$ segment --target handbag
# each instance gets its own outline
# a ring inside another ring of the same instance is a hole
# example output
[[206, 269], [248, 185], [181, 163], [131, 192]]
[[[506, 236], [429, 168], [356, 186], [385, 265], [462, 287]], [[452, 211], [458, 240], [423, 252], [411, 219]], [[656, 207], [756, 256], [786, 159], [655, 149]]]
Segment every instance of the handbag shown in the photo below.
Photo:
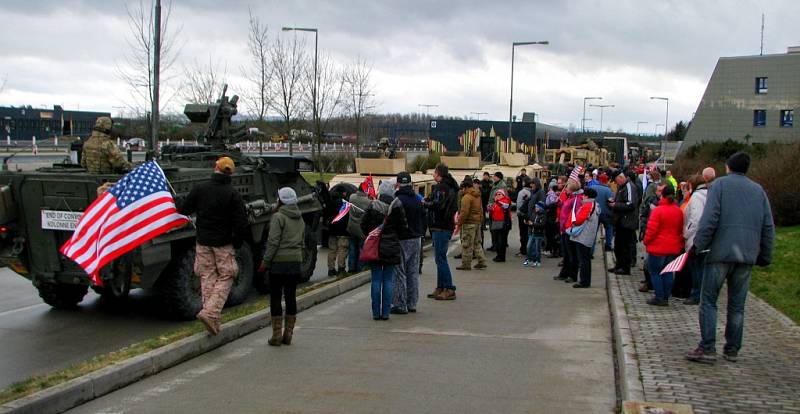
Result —
[[365, 240], [359, 256], [359, 261], [364, 262], [371, 262], [378, 261], [380, 257], [380, 240], [384, 225], [381, 224], [369, 233]]

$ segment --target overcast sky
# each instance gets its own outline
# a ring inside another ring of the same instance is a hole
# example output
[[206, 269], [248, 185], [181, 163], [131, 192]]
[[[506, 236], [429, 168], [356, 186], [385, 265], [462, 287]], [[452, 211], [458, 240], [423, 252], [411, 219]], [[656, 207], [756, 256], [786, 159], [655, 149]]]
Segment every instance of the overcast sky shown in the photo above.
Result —
[[[196, 59], [207, 61], [209, 56], [226, 63], [228, 81], [234, 86], [243, 84], [239, 68], [247, 62], [248, 7], [269, 26], [271, 36], [294, 36], [280, 31], [281, 25], [319, 28], [319, 49], [344, 64], [360, 56], [372, 63], [378, 112], [425, 112], [418, 104], [437, 104], [430, 115], [476, 116], [470, 112], [488, 112], [480, 119], [508, 119], [511, 52], [511, 42], [549, 40], [551, 45], [517, 47], [515, 65], [514, 113], [538, 112], [542, 123], [580, 126], [584, 96], [604, 96], [603, 104], [616, 105], [604, 111], [603, 129], [636, 131], [637, 121], [645, 121], [640, 130], [650, 132], [665, 119], [664, 101], [650, 101], [649, 96], [669, 97], [669, 123], [691, 119], [719, 57], [759, 54], [761, 14], [766, 13], [764, 53], [785, 53], [787, 46], [800, 45], [797, 17], [800, 13], [800, 0], [682, 1], [675, 0], [567, 1], [516, 0], [504, 1], [382, 1], [378, 0], [302, 1], [175, 0], [172, 12], [172, 28], [180, 28], [180, 53], [174, 71]], [[7, 77], [5, 89], [0, 95], [0, 105], [51, 106], [58, 103], [69, 109], [105, 110], [117, 116], [130, 97], [125, 83], [117, 76], [117, 67], [125, 64], [124, 55], [129, 32], [124, 0], [4, 0], [0, 2], [0, 54], [0, 79]], [[587, 108], [587, 128], [599, 129], [599, 108]], [[307, 34], [309, 51], [313, 53], [313, 34]], [[183, 102], [171, 102], [173, 110], [181, 108]], [[166, 86], [178, 87], [176, 80]]]

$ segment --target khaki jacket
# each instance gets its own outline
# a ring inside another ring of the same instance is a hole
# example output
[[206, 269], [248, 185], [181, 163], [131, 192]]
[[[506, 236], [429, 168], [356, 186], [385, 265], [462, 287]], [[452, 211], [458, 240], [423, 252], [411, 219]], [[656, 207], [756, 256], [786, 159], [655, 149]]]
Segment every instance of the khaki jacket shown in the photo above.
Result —
[[460, 224], [479, 224], [482, 222], [483, 212], [481, 196], [480, 192], [474, 188], [472, 186], [466, 190], [461, 202], [459, 213]]

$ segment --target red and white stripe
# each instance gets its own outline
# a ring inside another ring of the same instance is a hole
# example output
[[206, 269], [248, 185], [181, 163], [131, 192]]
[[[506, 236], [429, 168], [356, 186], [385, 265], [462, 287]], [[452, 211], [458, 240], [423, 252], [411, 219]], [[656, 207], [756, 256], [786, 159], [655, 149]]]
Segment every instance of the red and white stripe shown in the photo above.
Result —
[[677, 272], [681, 271], [685, 265], [687, 261], [688, 257], [688, 253], [684, 253], [679, 256], [662, 269], [661, 274]]
[[350, 210], [352, 206], [352, 204], [346, 201], [343, 201], [342, 205], [338, 213], [331, 221], [331, 223], [333, 223], [337, 222], [346, 216]]

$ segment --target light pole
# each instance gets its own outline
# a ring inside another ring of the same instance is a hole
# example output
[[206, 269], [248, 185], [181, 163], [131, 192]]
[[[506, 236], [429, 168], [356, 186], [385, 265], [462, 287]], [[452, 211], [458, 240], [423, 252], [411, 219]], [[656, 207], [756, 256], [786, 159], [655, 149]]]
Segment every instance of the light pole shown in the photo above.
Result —
[[637, 137], [639, 134], [639, 128], [641, 124], [646, 124], [649, 122], [645, 121], [638, 121], [637, 120], [636, 125], [637, 123], [636, 132]]
[[599, 107], [601, 111], [600, 126], [600, 131], [602, 135], [603, 129], [603, 113], [605, 108], [612, 108], [616, 106], [614, 105], [594, 105], [590, 104], [590, 106], [595, 107]]
[[665, 97], [650, 97], [651, 100], [662, 100], [666, 102], [666, 110], [665, 121], [664, 125], [665, 129], [664, 140], [666, 140], [667, 136], [668, 123], [669, 105], [669, 98]]
[[582, 132], [585, 132], [585, 121], [590, 119], [586, 119], [586, 101], [589, 100], [600, 100], [604, 99], [601, 97], [584, 97], [583, 102], [583, 107], [582, 128]]
[[515, 46], [536, 45], [549, 45], [549, 41], [533, 41], [529, 42], [512, 42], [512, 51], [511, 74], [510, 94], [509, 115], [509, 128], [508, 135], [507, 139], [511, 139], [512, 135], [513, 109], [513, 90], [514, 68]]
[[480, 121], [480, 115], [484, 115], [488, 113], [486, 112], [470, 112], [470, 114], [478, 115], [477, 116], [477, 121]]
[[[318, 105], [317, 98], [318, 78], [317, 74], [318, 64], [318, 29], [314, 28], [284, 27], [283, 26], [282, 31], [298, 31], [313, 32], [315, 36], [314, 67], [314, 79], [312, 87], [312, 103], [313, 119], [318, 153], [320, 151], [321, 143], [321, 139], [319, 135], [319, 117], [317, 105]], [[290, 148], [290, 155], [292, 155], [292, 143], [290, 138], [289, 142]]]

